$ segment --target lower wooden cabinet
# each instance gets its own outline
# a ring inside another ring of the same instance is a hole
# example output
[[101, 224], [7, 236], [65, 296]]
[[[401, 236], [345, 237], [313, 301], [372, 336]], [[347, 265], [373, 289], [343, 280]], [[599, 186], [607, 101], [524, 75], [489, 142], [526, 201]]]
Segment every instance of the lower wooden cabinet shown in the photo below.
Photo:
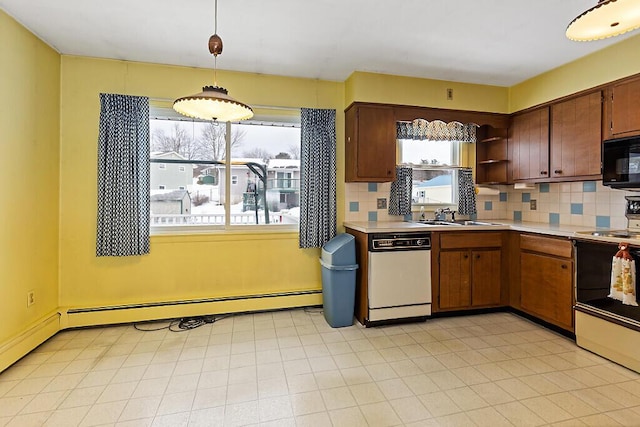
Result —
[[574, 293], [573, 288], [574, 266], [572, 255], [573, 249], [571, 242], [565, 239], [523, 234], [520, 238], [520, 308], [524, 311], [550, 323], [570, 331], [574, 329], [573, 314]]
[[461, 233], [445, 232], [440, 234], [438, 255], [439, 261], [436, 280], [437, 286], [434, 292], [437, 296], [437, 309], [443, 311], [496, 306], [503, 305], [502, 297], [503, 273], [502, 263], [503, 237], [501, 232], [469, 232]]

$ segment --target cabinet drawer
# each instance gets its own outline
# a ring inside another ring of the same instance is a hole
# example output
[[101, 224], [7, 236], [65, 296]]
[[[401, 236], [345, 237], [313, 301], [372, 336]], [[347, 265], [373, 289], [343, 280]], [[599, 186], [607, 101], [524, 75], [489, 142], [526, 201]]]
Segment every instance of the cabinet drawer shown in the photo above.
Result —
[[469, 232], [465, 233], [443, 232], [440, 237], [440, 249], [457, 249], [484, 248], [495, 247], [500, 248], [502, 245], [502, 233], [498, 232]]
[[520, 236], [520, 249], [528, 251], [537, 252], [559, 257], [570, 258], [572, 257], [572, 245], [569, 240], [559, 239], [534, 235], [528, 235], [524, 234]]

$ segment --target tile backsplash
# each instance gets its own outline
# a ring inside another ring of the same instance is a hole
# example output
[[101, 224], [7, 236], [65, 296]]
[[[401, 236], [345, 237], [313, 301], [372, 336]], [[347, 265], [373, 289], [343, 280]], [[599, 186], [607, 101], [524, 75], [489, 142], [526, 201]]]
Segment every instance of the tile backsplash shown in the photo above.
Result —
[[[600, 181], [588, 181], [584, 182], [550, 183], [535, 184], [532, 189], [516, 190], [513, 185], [492, 186], [499, 192], [493, 195], [478, 194], [477, 199], [477, 218], [482, 220], [503, 219], [590, 227], [627, 228], [627, 221], [625, 215], [625, 196], [639, 194], [635, 192], [611, 189], [602, 185]], [[346, 206], [345, 221], [403, 221], [404, 217], [389, 215], [380, 199], [389, 200], [390, 183], [345, 183]]]
[[478, 219], [505, 219], [590, 227], [627, 228], [627, 221], [625, 216], [626, 196], [638, 193], [628, 191], [616, 190], [603, 186], [600, 181], [586, 181], [584, 182], [550, 183], [535, 184], [532, 189], [515, 190], [513, 186], [502, 185], [493, 187], [499, 190], [499, 195], [478, 195]]
[[[401, 216], [388, 215], [388, 202], [391, 183], [345, 183], [346, 208], [345, 221], [402, 221], [405, 219]], [[383, 203], [380, 199], [384, 199], [387, 203]]]

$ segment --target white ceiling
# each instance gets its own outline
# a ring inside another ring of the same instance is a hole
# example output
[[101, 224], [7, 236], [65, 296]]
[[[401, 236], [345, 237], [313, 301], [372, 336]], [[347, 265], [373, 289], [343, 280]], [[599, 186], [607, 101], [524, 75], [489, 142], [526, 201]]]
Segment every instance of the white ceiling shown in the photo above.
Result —
[[[567, 24], [576, 16], [596, 4], [595, 0], [226, 0], [218, 0], [218, 32], [224, 43], [224, 52], [218, 59], [218, 69], [343, 81], [354, 71], [363, 71], [493, 85], [510, 86], [634, 35], [637, 31], [613, 39], [585, 43], [569, 41], [564, 35]], [[208, 38], [214, 31], [214, 0], [0, 0], [1, 8], [59, 52], [65, 54], [197, 67], [213, 68], [213, 58], [208, 51]]]

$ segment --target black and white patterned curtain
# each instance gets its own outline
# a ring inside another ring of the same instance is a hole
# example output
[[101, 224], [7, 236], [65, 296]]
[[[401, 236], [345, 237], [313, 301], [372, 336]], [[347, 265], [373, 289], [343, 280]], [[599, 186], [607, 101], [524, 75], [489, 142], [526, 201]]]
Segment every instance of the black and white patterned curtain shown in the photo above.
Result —
[[96, 256], [125, 256], [149, 254], [149, 231], [150, 209], [149, 187], [150, 171], [149, 155], [150, 151], [149, 118], [149, 101], [147, 97], [142, 97], [112, 94], [100, 94], [101, 105], [98, 144], [98, 206]]
[[457, 141], [471, 143], [476, 143], [476, 132], [478, 125], [471, 123], [465, 124], [455, 121], [447, 123], [443, 121], [437, 120], [430, 122], [424, 119], [416, 119], [411, 122], [397, 122], [397, 139], [404, 139], [425, 140], [440, 141]]
[[299, 248], [321, 247], [328, 241], [335, 236], [337, 231], [336, 181], [336, 130], [335, 126], [336, 114], [335, 110], [302, 108], [301, 113], [301, 158], [300, 219]]
[[473, 181], [472, 172], [470, 169], [460, 169], [458, 172], [458, 184], [459, 194], [458, 213], [462, 215], [477, 215], [475, 186]]
[[404, 166], [396, 166], [396, 180], [391, 183], [389, 203], [388, 211], [389, 215], [402, 215], [411, 214], [412, 192], [413, 179], [412, 176], [412, 168]]

